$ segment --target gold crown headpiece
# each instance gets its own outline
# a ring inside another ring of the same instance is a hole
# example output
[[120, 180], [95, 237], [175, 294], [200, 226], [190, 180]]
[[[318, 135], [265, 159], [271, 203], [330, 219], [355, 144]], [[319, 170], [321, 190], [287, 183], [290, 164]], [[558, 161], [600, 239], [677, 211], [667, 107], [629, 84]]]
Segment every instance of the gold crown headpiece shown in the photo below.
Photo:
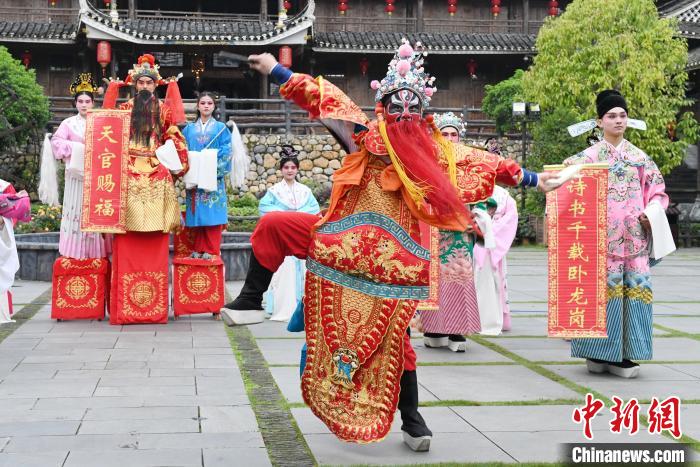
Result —
[[71, 95], [75, 96], [82, 92], [88, 92], [94, 94], [98, 89], [96, 84], [94, 81], [91, 73], [79, 73], [73, 81], [69, 88]]

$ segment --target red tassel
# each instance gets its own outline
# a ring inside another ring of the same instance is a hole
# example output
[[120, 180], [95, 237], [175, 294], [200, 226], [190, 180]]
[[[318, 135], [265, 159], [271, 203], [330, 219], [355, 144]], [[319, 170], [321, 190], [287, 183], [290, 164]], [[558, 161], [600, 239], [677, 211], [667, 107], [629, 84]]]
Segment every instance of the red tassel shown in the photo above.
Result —
[[173, 80], [168, 83], [165, 99], [165, 104], [170, 107], [172, 113], [173, 123], [178, 125], [186, 123], [184, 108], [177, 81]]
[[104, 96], [102, 108], [105, 109], [114, 109], [116, 106], [116, 102], [118, 98], [119, 94], [119, 90], [123, 84], [117, 81], [110, 81]]

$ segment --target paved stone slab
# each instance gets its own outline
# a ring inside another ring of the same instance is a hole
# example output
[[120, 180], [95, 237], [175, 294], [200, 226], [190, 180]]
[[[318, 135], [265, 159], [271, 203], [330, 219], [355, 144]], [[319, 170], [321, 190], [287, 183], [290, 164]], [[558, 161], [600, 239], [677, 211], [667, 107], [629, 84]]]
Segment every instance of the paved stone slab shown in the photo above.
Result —
[[266, 448], [240, 448], [236, 449], [203, 449], [203, 467], [229, 467], [235, 465], [240, 465], [260, 467], [272, 465], [268, 457]]
[[[458, 413], [451, 408], [447, 407], [423, 407], [418, 410], [433, 433], [466, 433], [476, 431], [474, 427]], [[301, 431], [304, 435], [313, 434], [329, 434], [330, 432], [323, 422], [314, 415], [309, 408], [293, 408], [292, 413]], [[401, 433], [401, 425], [400, 412], [397, 410], [391, 428], [390, 433]]]
[[224, 377], [219, 377], [199, 376], [195, 377], [196, 383], [197, 394], [204, 396], [213, 396], [233, 393], [240, 394], [245, 394], [245, 388], [242, 379], [239, 374], [234, 376]]
[[305, 334], [304, 332], [296, 332], [294, 333], [287, 331], [287, 322], [273, 321], [267, 319], [263, 322], [258, 324], [248, 326], [253, 337], [260, 338], [299, 338], [303, 339]]
[[463, 353], [459, 353], [453, 352], [446, 348], [434, 349], [424, 347], [423, 339], [412, 339], [412, 343], [417, 355], [417, 360], [419, 363], [423, 362], [427, 363], [482, 362], [511, 362], [511, 360], [496, 352], [472, 341], [467, 340], [467, 350]]
[[28, 384], [25, 382], [3, 382], [0, 386], [0, 398], [55, 397], [74, 397], [89, 396], [93, 394], [98, 382], [98, 378], [91, 378], [72, 381], [45, 379], [47, 380], [38, 380], [33, 384]]
[[183, 433], [187, 432], [194, 433], [199, 432], [199, 420], [190, 418], [164, 418], [162, 419], [128, 419], [106, 420], [87, 420], [82, 423], [80, 427], [79, 434], [97, 434], [144, 433]]
[[157, 376], [149, 377], [142, 377], [136, 376], [132, 377], [118, 376], [114, 376], [108, 375], [101, 378], [97, 387], [114, 387], [137, 386], [149, 387], [156, 386], [194, 386], [195, 382], [195, 378], [192, 376], [177, 376], [161, 377]]
[[141, 387], [137, 386], [117, 387], [97, 387], [94, 393], [94, 397], [108, 397], [133, 396], [148, 397], [171, 396], [184, 396], [195, 395], [196, 391], [194, 385], [188, 386], [161, 386]]
[[26, 467], [61, 467], [65, 465], [64, 462], [68, 454], [68, 451], [56, 451], [52, 452], [39, 452], [19, 454], [11, 453], [0, 453], [0, 467], [15, 467], [19, 466]]
[[[132, 467], [153, 466], [160, 466], [201, 467], [202, 463], [202, 454], [201, 449], [160, 449], [156, 450], [125, 450], [103, 451], [100, 456], [100, 467], [119, 467], [128, 466]], [[83, 451], [71, 451], [63, 467], [94, 467], [95, 463], [94, 453]]]
[[304, 343], [304, 339], [266, 339], [257, 341], [258, 346], [268, 364], [299, 364], [301, 349]]
[[254, 412], [250, 406], [226, 407], [214, 407], [200, 406], [201, 429], [202, 433], [229, 433], [254, 432], [258, 430], [258, 426]]
[[262, 436], [259, 432], [237, 432], [235, 433], [185, 433], [163, 434], [143, 434], [138, 437], [138, 445], [140, 449], [176, 449], [185, 446], [194, 448], [213, 449], [238, 448], [265, 448]]
[[[700, 334], [700, 317], [654, 317], [654, 323], [658, 324], [683, 332], [695, 334]], [[696, 308], [700, 314], [700, 304], [696, 304]]]
[[86, 410], [83, 420], [104, 420], [108, 421], [117, 420], [138, 420], [177, 419], [195, 419], [199, 416], [197, 407], [148, 407], [126, 408], [116, 408], [104, 407], [102, 408], [91, 408]]
[[333, 434], [312, 434], [305, 436], [307, 442], [318, 463], [330, 465], [384, 464], [393, 465], [403, 465], [411, 463], [429, 464], [445, 462], [481, 462], [485, 463], [498, 462], [514, 462], [514, 458], [507, 454], [483, 435], [477, 432], [466, 433], [446, 433], [435, 436], [432, 441], [430, 451], [423, 453], [414, 453], [403, 442], [400, 433], [391, 433], [380, 443], [374, 443], [363, 445], [340, 442]]
[[547, 368], [577, 383], [601, 392], [609, 397], [615, 395], [625, 400], [634, 397], [638, 399], [665, 398], [672, 395], [676, 395], [682, 399], [697, 399], [700, 392], [700, 379], [662, 365], [642, 365], [639, 376], [633, 380], [629, 380], [608, 374], [594, 374], [588, 373], [584, 365], [552, 365]]
[[7, 407], [0, 410], [0, 419], [3, 423], [20, 422], [58, 421], [78, 421], [82, 420], [85, 413], [85, 409], [71, 409], [56, 407], [52, 409], [40, 410], [17, 407]]
[[80, 421], [31, 421], [7, 422], [3, 420], [0, 424], [0, 436], [4, 437], [11, 436], [58, 435], [75, 434], [80, 426]]
[[45, 282], [18, 280], [20, 279], [14, 281], [11, 291], [13, 296], [13, 302], [18, 305], [23, 305], [31, 302], [47, 290], [51, 285]]
[[522, 357], [532, 361], [570, 361], [570, 343], [562, 339], [545, 337], [543, 338], [511, 338], [491, 339], [494, 343]]
[[418, 367], [418, 380], [423, 386], [441, 400], [510, 401], [568, 398], [574, 398], [579, 395], [563, 386], [533, 372], [524, 367], [515, 365], [501, 366], [475, 365], [476, 366], [432, 367]]
[[666, 367], [683, 373], [696, 378], [700, 379], [700, 364], [665, 364]]

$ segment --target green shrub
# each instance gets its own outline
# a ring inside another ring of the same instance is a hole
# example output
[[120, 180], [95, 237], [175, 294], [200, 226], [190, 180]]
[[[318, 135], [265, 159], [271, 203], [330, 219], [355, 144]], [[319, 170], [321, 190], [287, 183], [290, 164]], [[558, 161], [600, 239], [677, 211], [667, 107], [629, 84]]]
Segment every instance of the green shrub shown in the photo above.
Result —
[[49, 206], [39, 203], [33, 203], [31, 209], [32, 215], [31, 221], [27, 223], [18, 223], [15, 228], [15, 232], [19, 234], [30, 233], [56, 232], [60, 230], [62, 206]]

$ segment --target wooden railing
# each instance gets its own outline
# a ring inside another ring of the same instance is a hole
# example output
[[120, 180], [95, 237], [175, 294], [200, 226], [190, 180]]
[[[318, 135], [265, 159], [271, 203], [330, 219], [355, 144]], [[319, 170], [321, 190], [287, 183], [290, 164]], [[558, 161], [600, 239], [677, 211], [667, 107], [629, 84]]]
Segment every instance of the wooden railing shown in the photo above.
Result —
[[[309, 121], [307, 112], [293, 105], [289, 101], [281, 99], [245, 99], [220, 97], [219, 102], [219, 119], [223, 121], [234, 120], [243, 133], [248, 129], [257, 131], [293, 134], [316, 133], [326, 133], [325, 127], [317, 121]], [[495, 123], [491, 120], [484, 119], [481, 109], [468, 107], [456, 108], [446, 108], [437, 107], [430, 108], [430, 112], [452, 112], [466, 116], [467, 126], [467, 136], [472, 137], [485, 138], [495, 136]], [[49, 126], [54, 128], [64, 119], [75, 114], [72, 97], [50, 97], [50, 119]], [[183, 99], [189, 122], [194, 120], [195, 99]], [[374, 118], [374, 106], [361, 107], [369, 119]], [[101, 102], [97, 98], [96, 103], [98, 108]]]
[[[433, 33], [513, 33], [521, 34], [525, 32], [524, 22], [520, 20], [494, 19], [479, 19], [457, 20], [445, 18], [424, 18], [421, 30], [417, 19], [412, 17], [401, 18], [373, 17], [363, 17], [317, 16], [314, 25], [314, 32], [334, 32], [338, 31], [357, 32], [383, 32], [416, 33], [420, 32]], [[537, 34], [544, 21], [528, 21], [528, 34]]]
[[38, 8], [16, 7], [3, 7], [0, 7], [0, 20], [12, 22], [27, 22], [50, 23], [70, 24], [77, 23], [79, 15], [79, 10], [72, 8], [42, 7]]
[[388, 33], [392, 32], [397, 33], [413, 33], [417, 32], [417, 22], [416, 18], [361, 17], [320, 16], [316, 16], [313, 27], [315, 32], [335, 32], [339, 31], [352, 32], [363, 32], [378, 31]]
[[[215, 23], [226, 22], [251, 22], [260, 23], [260, 14], [254, 14], [215, 13], [209, 12], [183, 11], [157, 10], [149, 10], [137, 9], [135, 12], [135, 19], [152, 19], [154, 20], [191, 21]], [[127, 19], [129, 14], [128, 9], [117, 9], [120, 18]], [[277, 21], [277, 16], [268, 15], [268, 21]], [[109, 14], [110, 10], [105, 8], [100, 9], [104, 14]]]

